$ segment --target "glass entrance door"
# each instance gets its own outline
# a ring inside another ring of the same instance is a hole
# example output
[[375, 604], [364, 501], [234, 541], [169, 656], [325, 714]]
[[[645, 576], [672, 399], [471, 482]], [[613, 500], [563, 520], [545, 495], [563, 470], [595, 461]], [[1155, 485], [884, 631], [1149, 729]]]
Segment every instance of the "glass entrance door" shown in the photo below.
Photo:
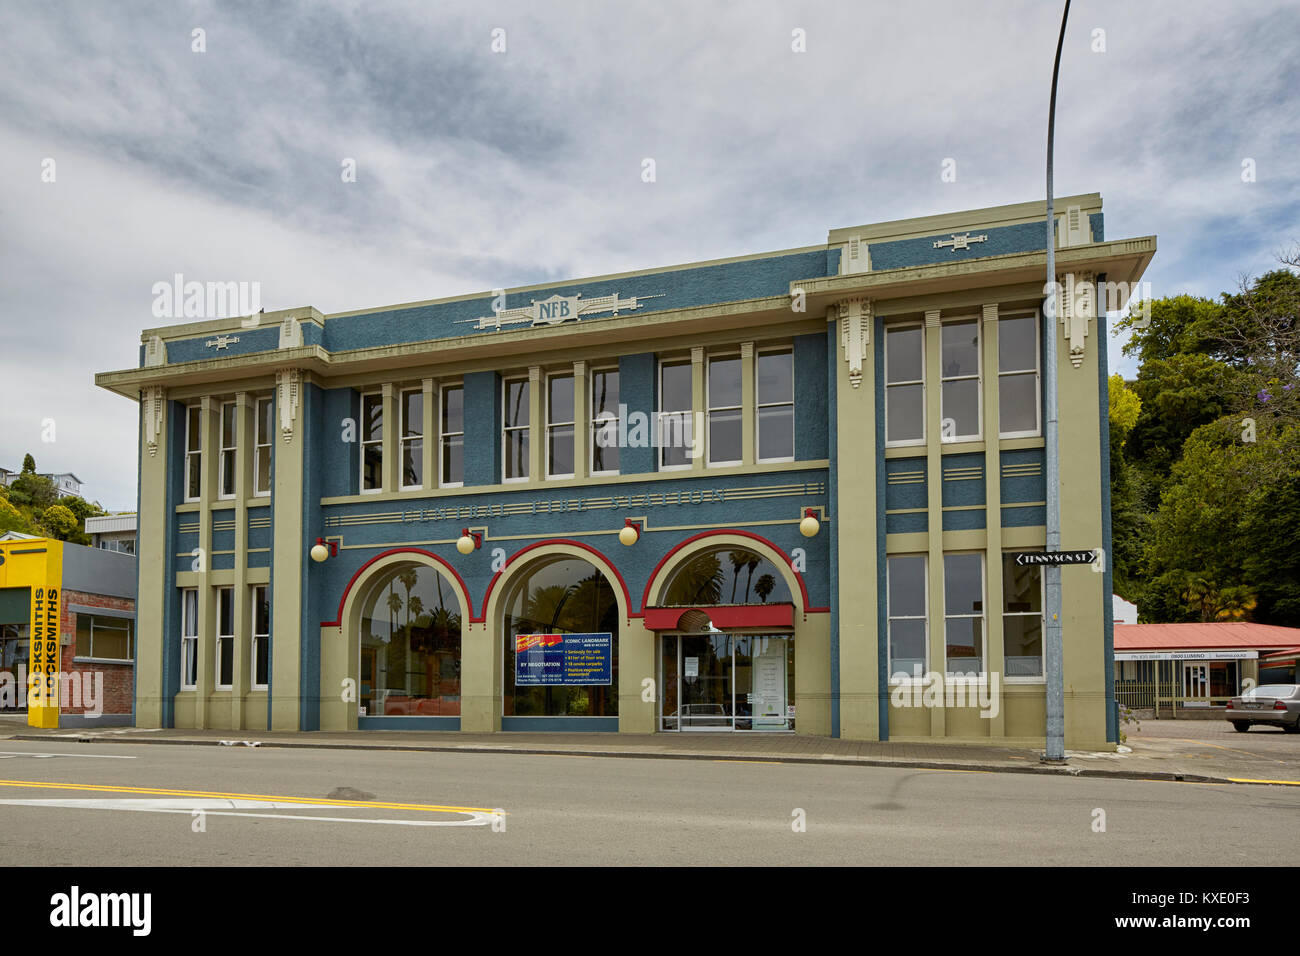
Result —
[[1203, 663], [1184, 662], [1184, 705], [1188, 707], [1204, 707], [1209, 705], [1209, 664]]
[[789, 694], [794, 682], [792, 643], [788, 636], [738, 635], [718, 631], [705, 634], [664, 635], [661, 640], [660, 669], [661, 704], [660, 729], [667, 731], [711, 731], [728, 730], [793, 731], [794, 717]]
[[11, 674], [15, 691], [11, 699], [6, 695], [0, 694], [0, 712], [25, 712], [27, 702], [26, 669], [29, 659], [29, 625], [0, 625], [0, 672]]

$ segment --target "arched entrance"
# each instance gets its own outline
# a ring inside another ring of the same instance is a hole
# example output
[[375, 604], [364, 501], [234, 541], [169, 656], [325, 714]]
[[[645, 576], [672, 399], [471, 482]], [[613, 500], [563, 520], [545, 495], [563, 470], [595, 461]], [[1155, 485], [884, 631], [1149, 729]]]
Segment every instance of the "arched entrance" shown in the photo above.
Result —
[[359, 605], [356, 630], [358, 636], [357, 687], [359, 714], [362, 718], [459, 717], [461, 710], [461, 666], [463, 615], [456, 588], [437, 568], [414, 560], [399, 560], [378, 569], [366, 583]]
[[646, 609], [647, 624], [659, 632], [659, 684], [662, 689], [658, 728], [665, 731], [793, 731], [795, 722], [794, 695], [795, 681], [794, 606], [789, 567], [763, 547], [739, 542], [706, 545], [686, 555], [664, 573], [654, 606]]
[[502, 647], [502, 729], [537, 729], [536, 720], [556, 718], [554, 730], [565, 730], [565, 717], [573, 727], [616, 730], [618, 713], [618, 650], [622, 612], [617, 594], [605, 574], [595, 564], [575, 554], [555, 553], [536, 558], [512, 573], [499, 607]]

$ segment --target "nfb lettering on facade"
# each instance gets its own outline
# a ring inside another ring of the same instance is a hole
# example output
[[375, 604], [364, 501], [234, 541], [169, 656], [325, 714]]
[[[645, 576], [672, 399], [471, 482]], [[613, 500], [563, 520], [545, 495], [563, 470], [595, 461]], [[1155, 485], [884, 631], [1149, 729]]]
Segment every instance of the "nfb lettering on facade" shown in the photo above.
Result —
[[[1067, 746], [1101, 748], [1115, 742], [1111, 666], [1105, 318], [1095, 307], [1138, 283], [1156, 248], [1153, 236], [1107, 241], [1098, 194], [1058, 200], [1075, 229], [1056, 229], [1058, 283], [1079, 290], [1057, 320], [1058, 355], [1044, 355], [1045, 204], [1030, 203], [833, 230], [816, 246], [329, 316], [308, 307], [267, 314], [253, 330], [234, 320], [146, 329], [139, 368], [99, 374], [99, 385], [141, 403], [137, 722], [143, 726], [303, 729], [583, 730], [613, 732], [788, 732], [868, 739], [983, 738], [1027, 742], [1044, 738], [1042, 560], [1046, 540], [1043, 363], [1056, 362], [1064, 477], [1061, 540], [1102, 558], [1062, 572]], [[569, 635], [574, 657], [547, 649], [549, 682], [534, 681], [529, 639]]]

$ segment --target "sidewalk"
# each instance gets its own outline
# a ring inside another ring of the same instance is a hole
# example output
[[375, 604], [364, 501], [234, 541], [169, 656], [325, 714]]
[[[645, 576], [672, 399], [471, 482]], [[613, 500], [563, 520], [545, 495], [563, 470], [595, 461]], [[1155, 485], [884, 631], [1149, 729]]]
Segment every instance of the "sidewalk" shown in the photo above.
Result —
[[476, 733], [416, 731], [398, 732], [288, 732], [150, 729], [127, 728], [36, 730], [16, 721], [0, 720], [0, 738], [30, 741], [54, 740], [117, 744], [194, 745], [254, 745], [267, 747], [575, 755], [651, 759], [691, 759], [874, 766], [995, 772], [1041, 773], [1194, 782], [1300, 784], [1300, 740], [1293, 735], [1236, 735], [1235, 746], [1210, 740], [1211, 734], [1185, 721], [1147, 721], [1139, 731], [1129, 730], [1129, 753], [1068, 753], [1066, 765], [1043, 765], [1039, 749], [1009, 748], [950, 742], [874, 742], [789, 734], [598, 734]]

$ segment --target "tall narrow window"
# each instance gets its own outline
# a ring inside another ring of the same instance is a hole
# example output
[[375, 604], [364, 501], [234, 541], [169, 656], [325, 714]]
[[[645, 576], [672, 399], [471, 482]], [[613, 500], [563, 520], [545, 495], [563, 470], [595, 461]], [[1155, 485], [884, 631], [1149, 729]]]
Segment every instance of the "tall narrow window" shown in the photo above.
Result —
[[361, 395], [361, 469], [360, 490], [364, 493], [382, 489], [383, 453], [383, 394], [376, 392]]
[[574, 448], [575, 406], [574, 377], [571, 373], [550, 375], [547, 379], [547, 423], [546, 427], [547, 477], [572, 477], [575, 473]]
[[197, 688], [197, 654], [198, 632], [197, 589], [182, 589], [181, 594], [181, 690], [192, 690]]
[[187, 406], [186, 412], [185, 501], [198, 501], [201, 493], [202, 449], [201, 406]]
[[981, 435], [980, 338], [978, 319], [946, 322], [941, 325], [941, 440], [949, 441], [978, 439]]
[[708, 464], [713, 465], [729, 465], [740, 464], [742, 460], [742, 359], [738, 357], [709, 358], [707, 379], [708, 435]]
[[924, 349], [924, 329], [919, 325], [885, 328], [885, 411], [887, 444], [913, 444], [923, 442], [925, 438]]
[[591, 474], [596, 475], [618, 474], [619, 470], [619, 372], [617, 368], [593, 370], [591, 374]]
[[689, 467], [692, 442], [692, 365], [690, 360], [661, 362], [657, 439], [660, 447], [660, 470], [671, 470]]
[[1000, 318], [998, 324], [999, 382], [999, 429], [1001, 437], [1023, 437], [1038, 436], [1040, 430], [1038, 318], [1035, 314]]
[[218, 497], [225, 499], [234, 498], [236, 483], [237, 407], [233, 401], [221, 404], [220, 419], [220, 481]]
[[254, 690], [266, 690], [269, 682], [270, 636], [271, 612], [267, 586], [261, 585], [252, 587], [252, 678], [251, 685]]
[[928, 669], [927, 582], [925, 555], [902, 555], [887, 557], [889, 653], [890, 679], [921, 678]]
[[419, 389], [402, 391], [400, 400], [401, 408], [400, 458], [402, 469], [402, 488], [420, 488], [423, 484], [423, 438], [424, 430], [423, 407], [423, 392]]
[[794, 405], [793, 354], [790, 349], [759, 352], [757, 359], [757, 386], [756, 391], [757, 413], [757, 459], [761, 462], [794, 461]]
[[440, 484], [444, 487], [461, 487], [463, 483], [464, 408], [463, 399], [463, 385], [449, 386], [441, 388], [440, 437]]
[[234, 643], [234, 597], [233, 588], [223, 587], [217, 589], [216, 689], [230, 689], [232, 684]]
[[1017, 566], [1014, 554], [1003, 554], [1003, 636], [1005, 660], [1004, 665], [1006, 677], [1041, 677], [1043, 673], [1043, 636], [1044, 632], [1041, 567], [1036, 565]]
[[528, 480], [529, 470], [530, 383], [526, 378], [508, 380], [504, 382], [503, 425], [503, 480], [507, 482]]
[[259, 398], [256, 403], [255, 446], [254, 451], [254, 480], [255, 496], [266, 496], [270, 494], [271, 484], [273, 417], [273, 402], [271, 398]]
[[983, 555], [976, 553], [944, 554], [945, 632], [947, 673], [957, 675], [977, 675], [983, 670], [984, 648], [984, 608]]

